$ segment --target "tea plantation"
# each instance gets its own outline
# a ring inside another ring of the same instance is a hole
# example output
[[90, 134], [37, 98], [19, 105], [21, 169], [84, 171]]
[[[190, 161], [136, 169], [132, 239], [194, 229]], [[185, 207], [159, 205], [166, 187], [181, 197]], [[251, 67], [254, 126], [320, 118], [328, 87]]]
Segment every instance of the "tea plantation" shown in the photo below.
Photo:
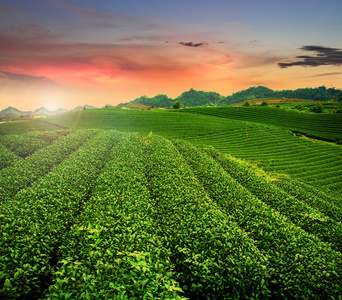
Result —
[[[224, 138], [235, 143], [222, 143], [217, 146], [233, 144], [224, 149], [240, 151], [242, 156], [253, 158], [262, 139], [258, 132], [265, 132], [272, 146], [270, 152], [276, 152], [276, 144], [288, 144], [289, 152], [283, 154], [277, 162], [290, 161], [292, 142], [302, 154], [329, 151], [339, 163], [339, 146], [321, 145], [274, 128], [248, 124], [248, 140], [244, 122], [221, 118], [206, 127], [204, 121], [211, 116], [187, 118], [186, 112], [159, 112], [154, 114], [161, 119], [167, 115], [169, 119], [158, 127], [155, 119], [144, 118], [126, 119], [126, 132], [100, 127], [115, 125], [115, 115], [97, 111], [108, 117], [107, 121], [94, 118], [94, 126], [85, 127], [86, 121], [63, 123], [60, 116], [43, 119], [50, 128], [57, 124], [56, 130], [4, 135], [0, 137], [0, 156], [2, 160], [0, 172], [0, 299], [342, 299], [342, 203], [337, 193], [333, 193], [289, 176], [266, 172], [253, 164], [217, 150], [204, 141]], [[60, 130], [68, 125], [82, 129]], [[201, 136], [198, 130], [201, 126], [207, 130]], [[164, 134], [167, 138], [154, 134], [157, 129]], [[132, 133], [134, 128], [140, 128], [140, 133]], [[333, 164], [330, 168], [340, 174]]]
[[[112, 108], [89, 110], [62, 114], [28, 121], [0, 124], [0, 147], [5, 144], [13, 150], [18, 146], [13, 143], [11, 148], [8, 136], [32, 132], [31, 142], [34, 138], [34, 133], [38, 131], [55, 131], [75, 129], [113, 129], [126, 132], [136, 132], [146, 135], [151, 132], [167, 138], [177, 138], [189, 141], [193, 144], [206, 145], [211, 145], [221, 152], [255, 163], [259, 167], [269, 172], [286, 174], [299, 181], [322, 190], [330, 195], [334, 194], [341, 198], [342, 186], [342, 114], [332, 113], [315, 114], [288, 109], [269, 107], [202, 107], [177, 110], [158, 110], [144, 111]], [[12, 153], [7, 152], [0, 155], [1, 160], [0, 167], [5, 166], [14, 158]], [[36, 146], [43, 145], [47, 141], [40, 141]]]

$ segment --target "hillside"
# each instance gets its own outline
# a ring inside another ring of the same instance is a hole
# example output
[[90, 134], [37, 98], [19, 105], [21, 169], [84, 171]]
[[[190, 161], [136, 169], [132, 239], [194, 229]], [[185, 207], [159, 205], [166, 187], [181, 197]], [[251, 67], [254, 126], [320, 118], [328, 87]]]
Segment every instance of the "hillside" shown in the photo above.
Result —
[[327, 114], [301, 113], [296, 110], [289, 110], [279, 109], [272, 107], [267, 107], [256, 106], [252, 107], [235, 107], [191, 108], [181, 111], [189, 113], [210, 115], [216, 117], [243, 121], [248, 122], [253, 122], [279, 128], [290, 130], [295, 133], [302, 134], [309, 137], [332, 142], [338, 142], [342, 144], [342, 114]]
[[174, 99], [170, 98], [166, 95], [159, 94], [153, 97], [142, 96], [126, 103], [119, 104], [119, 107], [129, 104], [141, 104], [156, 107], [163, 107], [167, 108], [172, 107], [172, 103], [175, 101], [181, 101], [185, 107], [208, 106], [225, 106], [256, 99], [263, 99], [268, 98], [272, 99], [276, 98], [281, 99], [285, 98], [288, 99], [295, 99], [319, 101], [327, 101], [331, 100], [340, 101], [342, 100], [342, 92], [340, 89], [332, 88], [327, 88], [323, 86], [315, 88], [302, 88], [294, 90], [289, 90], [275, 91], [269, 88], [262, 86], [252, 87], [245, 90], [240, 91], [226, 97], [214, 92], [198, 91], [192, 88], [188, 91], [183, 92], [182, 94]]
[[0, 116], [18, 116], [22, 114], [32, 113], [30, 112], [24, 112], [17, 109], [13, 107], [9, 107], [1, 111], [0, 112]]
[[[182, 139], [198, 145], [211, 145], [223, 153], [231, 154], [236, 157], [253, 162], [267, 171], [286, 174], [296, 179], [322, 189], [327, 193], [342, 193], [342, 148], [335, 143], [325, 143], [323, 139], [339, 142], [342, 134], [341, 130], [342, 124], [341, 114], [323, 114], [303, 113], [296, 110], [281, 109], [266, 107], [233, 107], [231, 108], [192, 108], [180, 110], [155, 110], [151, 111], [125, 110], [113, 108], [81, 111], [47, 117], [48, 118], [3, 124], [0, 125], [0, 135], [15, 134], [29, 132], [52, 130], [87, 129], [114, 129], [126, 132], [138, 132], [145, 135], [151, 132], [165, 137]], [[315, 139], [308, 137], [308, 135], [317, 137]]]
[[323, 86], [315, 88], [301, 88], [294, 90], [289, 90], [275, 91], [269, 88], [262, 86], [252, 87], [245, 90], [240, 91], [229, 96], [220, 102], [220, 105], [229, 105], [233, 104], [254, 99], [269, 98], [277, 98], [298, 99], [320, 101], [328, 101], [333, 99], [337, 101], [342, 100], [342, 92], [340, 89], [332, 88], [327, 88]]
[[[211, 147], [198, 147], [179, 140], [170, 140], [150, 134], [146, 135], [129, 134], [110, 130], [79, 130], [68, 132], [52, 132], [36, 133], [34, 139], [47, 140], [46, 144], [22, 160], [15, 160], [1, 171], [0, 193], [2, 201], [0, 208], [1, 252], [0, 297], [10, 299], [47, 299], [68, 298], [122, 299], [137, 298], [202, 299], [251, 298], [255, 299], [276, 298], [307, 299], [338, 298], [342, 291], [342, 223], [342, 208], [339, 200], [292, 180], [272, 176], [231, 156], [223, 155]], [[20, 136], [12, 135], [13, 143]], [[20, 140], [27, 139], [25, 133]], [[12, 176], [17, 184], [13, 185]]]

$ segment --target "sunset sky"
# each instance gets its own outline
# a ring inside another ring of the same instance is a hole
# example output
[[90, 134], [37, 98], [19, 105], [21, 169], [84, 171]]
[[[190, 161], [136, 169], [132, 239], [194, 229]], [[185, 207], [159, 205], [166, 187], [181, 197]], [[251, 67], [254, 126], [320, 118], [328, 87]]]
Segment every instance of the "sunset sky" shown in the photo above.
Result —
[[114, 105], [132, 100], [143, 95], [151, 97], [162, 93], [174, 98], [190, 88], [207, 91], [215, 91], [225, 96], [249, 87], [261, 85], [277, 90], [321, 86], [342, 88], [342, 0], [187, 0], [72, 0], [0, 0], [0, 110], [10, 106], [23, 110], [33, 110], [42, 106], [53, 111], [61, 107], [69, 109], [86, 104], [102, 107], [107, 104]]

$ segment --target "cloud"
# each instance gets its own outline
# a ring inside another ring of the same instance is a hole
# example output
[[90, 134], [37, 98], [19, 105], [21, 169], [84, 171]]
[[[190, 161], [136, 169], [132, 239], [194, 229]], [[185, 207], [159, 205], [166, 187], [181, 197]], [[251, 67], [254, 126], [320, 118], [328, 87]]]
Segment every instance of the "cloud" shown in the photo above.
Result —
[[30, 85], [39, 82], [40, 84], [44, 83], [43, 84], [51, 86], [60, 86], [60, 84], [54, 81], [47, 77], [41, 76], [36, 76], [25, 74], [14, 73], [0, 70], [0, 78], [9, 79], [7, 80], [24, 82]]
[[319, 46], [303, 46], [301, 49], [305, 51], [316, 52], [316, 56], [302, 55], [295, 57], [303, 60], [296, 61], [287, 63], [278, 63], [279, 68], [285, 68], [295, 66], [310, 66], [315, 67], [325, 65], [342, 65], [342, 49], [334, 48]]
[[342, 72], [332, 72], [330, 73], [325, 73], [309, 76], [310, 77], [318, 77], [333, 76], [342, 74]]
[[184, 45], [182, 46], [195, 47], [200, 47], [204, 46], [209, 44], [204, 42], [199, 43], [187, 42], [181, 42], [178, 44]]
[[47, 83], [54, 83], [52, 80], [46, 77], [33, 76], [31, 75], [14, 73], [0, 70], [0, 78], [4, 78], [9, 80], [26, 82], [27, 83], [33, 83], [37, 81], [44, 81]]
[[10, 30], [11, 31], [15, 33], [23, 34], [33, 36], [39, 36], [46, 35], [50, 34], [50, 30], [43, 28], [44, 27], [39, 24], [35, 24], [34, 23], [30, 24], [22, 25], [19, 26], [11, 27]]

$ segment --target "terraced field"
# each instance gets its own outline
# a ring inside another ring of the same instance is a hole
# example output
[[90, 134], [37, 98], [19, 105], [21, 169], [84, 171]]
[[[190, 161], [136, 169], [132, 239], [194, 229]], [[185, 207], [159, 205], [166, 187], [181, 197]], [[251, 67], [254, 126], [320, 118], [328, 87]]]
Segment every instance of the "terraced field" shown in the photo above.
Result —
[[[340, 195], [342, 191], [342, 157], [341, 146], [336, 143], [327, 143], [320, 139], [339, 141], [342, 135], [342, 114], [324, 114], [302, 113], [294, 110], [265, 107], [228, 107], [224, 108], [191, 108], [178, 111], [170, 110], [145, 111], [112, 109], [102, 109], [83, 111], [59, 115], [23, 122], [0, 124], [0, 134], [34, 132], [45, 129], [49, 130], [53, 129], [57, 131], [73, 129], [113, 129], [126, 132], [138, 132], [146, 135], [150, 132], [161, 135], [167, 138], [178, 138], [186, 140], [194, 144], [212, 145], [220, 151], [255, 163], [266, 171], [285, 174], [310, 185], [321, 189], [327, 193]], [[0, 167], [8, 165], [12, 160], [21, 159], [8, 152], [3, 152]], [[0, 146], [6, 143], [6, 136], [0, 136]], [[301, 134], [306, 134], [322, 138], [314, 139]]]
[[213, 146], [220, 151], [255, 163], [266, 171], [286, 174], [294, 178], [332, 192], [342, 192], [342, 149], [339, 145], [334, 145], [295, 136], [291, 132], [273, 128], [269, 128], [254, 124], [248, 123], [247, 127], [234, 130], [229, 130], [215, 134], [206, 134], [198, 136], [187, 137], [183, 138], [193, 143]]
[[205, 107], [191, 108], [184, 110], [189, 113], [211, 115], [217, 117], [233, 120], [239, 120], [249, 122], [254, 122], [278, 128], [288, 129], [295, 133], [300, 133], [309, 137], [333, 142], [342, 141], [342, 114], [326, 114], [304, 113], [289, 109], [279, 109], [272, 107], [264, 107], [257, 106], [253, 107]]
[[196, 146], [181, 140], [169, 140], [152, 134], [141, 135], [110, 130], [76, 130], [62, 133], [34, 133], [34, 139], [49, 140], [36, 148], [27, 146], [32, 134], [7, 137], [16, 145], [26, 145], [21, 157], [11, 151], [10, 142], [0, 150], [5, 153], [11, 152], [15, 158], [1, 170], [0, 243], [0, 298], [5, 299], [265, 299], [341, 299], [342, 283], [342, 205], [340, 199], [287, 177], [276, 177], [246, 162], [224, 154], [209, 146]]
[[317, 114], [301, 113], [273, 108], [253, 107], [243, 107], [237, 108], [194, 108], [186, 110], [194, 113], [211, 115], [217, 118], [246, 120], [245, 125], [220, 132], [196, 135], [183, 138], [194, 143], [211, 145], [222, 152], [256, 163], [266, 171], [282, 173], [289, 175], [293, 178], [297, 179], [328, 191], [340, 193], [342, 189], [342, 147], [338, 145], [300, 135], [299, 132], [329, 140], [340, 141], [342, 133], [342, 117], [337, 114]]

